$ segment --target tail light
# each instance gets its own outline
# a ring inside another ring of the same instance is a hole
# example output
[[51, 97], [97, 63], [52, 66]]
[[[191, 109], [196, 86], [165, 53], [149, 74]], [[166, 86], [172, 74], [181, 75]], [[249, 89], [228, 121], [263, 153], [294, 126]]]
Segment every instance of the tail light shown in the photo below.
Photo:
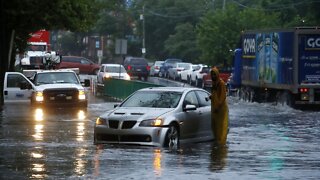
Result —
[[147, 66], [147, 71], [150, 71], [150, 66]]
[[155, 69], [159, 69], [159, 67], [157, 66], [155, 66]]
[[308, 92], [308, 88], [300, 88], [300, 93], [307, 93]]
[[129, 64], [127, 68], [129, 69], [127, 70], [129, 70], [133, 69], [132, 68]]

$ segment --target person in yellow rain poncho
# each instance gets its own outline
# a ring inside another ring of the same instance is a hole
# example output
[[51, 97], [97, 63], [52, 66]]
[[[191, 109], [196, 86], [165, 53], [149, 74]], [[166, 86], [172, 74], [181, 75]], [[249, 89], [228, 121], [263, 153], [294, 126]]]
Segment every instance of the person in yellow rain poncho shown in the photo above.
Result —
[[213, 134], [217, 143], [220, 145], [225, 145], [226, 143], [228, 131], [228, 125], [229, 113], [226, 96], [227, 95], [225, 83], [219, 76], [219, 72], [217, 68], [213, 67], [211, 70], [212, 87], [211, 96], [210, 95], [211, 101], [211, 123]]

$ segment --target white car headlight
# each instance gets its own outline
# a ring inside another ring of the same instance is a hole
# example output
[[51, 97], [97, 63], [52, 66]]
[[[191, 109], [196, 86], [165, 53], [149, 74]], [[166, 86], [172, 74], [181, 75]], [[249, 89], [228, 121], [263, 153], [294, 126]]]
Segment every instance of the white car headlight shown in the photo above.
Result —
[[103, 77], [106, 79], [111, 78], [110, 74], [106, 73], [105, 73]]
[[127, 74], [125, 74], [124, 77], [125, 80], [131, 80], [131, 77]]
[[146, 127], [155, 127], [162, 126], [163, 124], [163, 119], [161, 118], [155, 118], [157, 119], [144, 120], [141, 122], [139, 126]]
[[42, 92], [36, 92], [35, 95], [35, 100], [38, 102], [43, 102], [44, 99], [43, 94]]
[[86, 98], [85, 91], [83, 90], [79, 90], [79, 92], [78, 99], [81, 100], [85, 100]]

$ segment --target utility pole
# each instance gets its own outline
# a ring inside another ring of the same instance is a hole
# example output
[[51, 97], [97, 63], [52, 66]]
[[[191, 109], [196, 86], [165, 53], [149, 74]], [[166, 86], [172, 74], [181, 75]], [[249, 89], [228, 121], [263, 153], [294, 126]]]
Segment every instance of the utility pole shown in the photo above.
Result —
[[223, 0], [223, 12], [225, 9], [226, 0]]
[[143, 5], [143, 12], [140, 16], [140, 20], [142, 20], [143, 31], [142, 34], [143, 32], [142, 47], [142, 55], [144, 58], [146, 53], [145, 42], [145, 16], [144, 18], [145, 10], [145, 5]]

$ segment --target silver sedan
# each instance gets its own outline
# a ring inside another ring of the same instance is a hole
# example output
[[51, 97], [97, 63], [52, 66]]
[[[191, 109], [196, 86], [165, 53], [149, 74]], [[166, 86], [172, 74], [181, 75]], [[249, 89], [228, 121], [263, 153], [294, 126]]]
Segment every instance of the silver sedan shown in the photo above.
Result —
[[185, 143], [197, 142], [213, 140], [213, 136], [211, 130], [211, 103], [208, 99], [209, 93], [203, 89], [195, 88], [173, 87], [154, 87], [139, 90], [131, 95], [114, 109], [103, 114], [97, 118], [94, 127], [94, 144], [106, 143], [127, 144], [149, 145], [161, 147], [178, 148], [180, 144]]

